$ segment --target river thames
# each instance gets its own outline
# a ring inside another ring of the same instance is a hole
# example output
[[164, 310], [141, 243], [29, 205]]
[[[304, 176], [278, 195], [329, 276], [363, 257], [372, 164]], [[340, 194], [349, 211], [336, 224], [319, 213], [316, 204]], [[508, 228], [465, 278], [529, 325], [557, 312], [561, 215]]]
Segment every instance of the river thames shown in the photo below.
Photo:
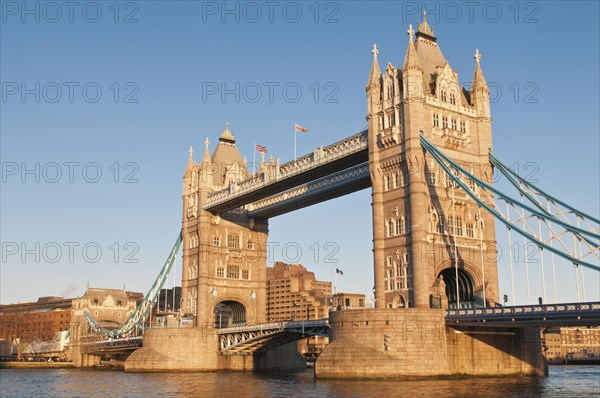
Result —
[[398, 396], [445, 397], [585, 397], [600, 396], [600, 366], [551, 366], [548, 378], [520, 377], [409, 380], [373, 381], [313, 380], [312, 369], [289, 375], [259, 374], [248, 372], [181, 373], [125, 373], [121, 371], [61, 369], [49, 370], [37, 369], [0, 371], [0, 396], [8, 398], [39, 397], [203, 397], [286, 397], [316, 398], [333, 397], [394, 397]]

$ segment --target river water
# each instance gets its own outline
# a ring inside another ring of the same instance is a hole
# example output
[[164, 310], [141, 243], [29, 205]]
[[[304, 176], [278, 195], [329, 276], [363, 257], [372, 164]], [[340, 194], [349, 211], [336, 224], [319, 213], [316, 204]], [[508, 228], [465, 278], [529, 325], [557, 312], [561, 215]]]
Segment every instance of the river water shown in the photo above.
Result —
[[27, 397], [202, 397], [299, 397], [303, 398], [348, 397], [385, 397], [416, 396], [420, 398], [435, 397], [600, 397], [600, 366], [551, 366], [548, 378], [519, 377], [409, 380], [376, 381], [313, 380], [312, 369], [290, 375], [258, 374], [247, 372], [180, 373], [125, 373], [121, 371], [97, 370], [58, 369], [0, 370], [0, 397], [22, 398]]

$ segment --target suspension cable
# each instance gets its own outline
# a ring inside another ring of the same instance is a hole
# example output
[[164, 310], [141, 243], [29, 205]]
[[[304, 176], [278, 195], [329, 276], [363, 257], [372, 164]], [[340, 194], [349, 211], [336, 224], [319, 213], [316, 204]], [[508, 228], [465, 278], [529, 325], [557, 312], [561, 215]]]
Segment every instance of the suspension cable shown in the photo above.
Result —
[[[531, 299], [529, 271], [528, 260], [527, 243], [527, 239], [523, 236], [523, 241], [524, 245], [523, 250], [524, 259], [523, 259], [525, 267], [526, 276], [527, 292], [528, 301], [528, 305], [531, 305]], [[521, 217], [521, 221], [523, 226], [525, 227], [526, 222], [525, 217]], [[523, 205], [523, 195], [521, 195], [521, 202]]]
[[[540, 258], [541, 267], [542, 289], [542, 295], [543, 303], [546, 303], [546, 288], [545, 281], [544, 260], [544, 254], [543, 249], [542, 247], [538, 245], [538, 254]], [[539, 217], [538, 218], [538, 234], [541, 240], [543, 241], [541, 228], [541, 221]]]
[[[514, 277], [513, 270], [512, 247], [511, 238], [510, 231], [511, 233], [511, 228], [507, 226], [508, 244], [509, 261], [510, 269], [511, 286], [511, 290], [512, 298], [511, 296], [512, 304], [515, 305], [515, 298]], [[508, 207], [508, 203], [506, 203], [507, 216], [508, 218]], [[509, 222], [510, 222], [510, 218], [509, 218]]]
[[[456, 170], [474, 180], [479, 185], [504, 200], [508, 204], [519, 206], [536, 216], [542, 217], [545, 223], [551, 222], [563, 227], [572, 234], [580, 234], [584, 240], [589, 243], [590, 239], [583, 236], [585, 235], [595, 239], [600, 239], [600, 235], [595, 232], [584, 230], [568, 223], [555, 217], [551, 217], [547, 219], [547, 213], [534, 209], [530, 206], [520, 204], [516, 201], [490, 185], [469, 173], [450, 159], [436, 148], [421, 134], [421, 144], [425, 149], [438, 163], [447, 173], [450, 173], [449, 167], [443, 162], [447, 162]], [[457, 177], [451, 176], [452, 179], [473, 199], [487, 211], [493, 214], [495, 218], [521, 235], [534, 241], [546, 249], [572, 262], [578, 263], [593, 270], [600, 271], [600, 267], [590, 262], [575, 258], [570, 254], [538, 240], [532, 233], [526, 231], [511, 222], [504, 217], [498, 209], [497, 205], [487, 203], [478, 197]], [[563, 234], [558, 234], [551, 230], [553, 240]]]
[[483, 221], [481, 217], [481, 208], [482, 207], [478, 206], [478, 218], [480, 242], [480, 254], [481, 258], [482, 278], [483, 301], [484, 307], [485, 308], [487, 307], [486, 300], [486, 292], [485, 269], [484, 263], [483, 244]]
[[456, 233], [456, 224], [457, 226], [455, 211], [454, 183], [451, 179], [450, 181], [452, 181], [451, 185], [452, 205], [452, 221], [451, 230], [452, 238], [454, 246], [454, 261], [455, 271], [456, 287], [457, 309], [460, 309], [459, 283], [458, 272], [457, 244], [455, 233]]
[[[580, 270], [581, 274], [582, 284], [582, 291], [583, 299], [584, 303], [586, 300], [585, 285], [584, 270], [583, 266]], [[581, 259], [582, 253], [581, 243], [581, 239], [579, 236], [578, 239], [579, 256]], [[579, 226], [579, 219], [580, 219], [578, 215], [576, 215], [576, 221], [578, 228]]]

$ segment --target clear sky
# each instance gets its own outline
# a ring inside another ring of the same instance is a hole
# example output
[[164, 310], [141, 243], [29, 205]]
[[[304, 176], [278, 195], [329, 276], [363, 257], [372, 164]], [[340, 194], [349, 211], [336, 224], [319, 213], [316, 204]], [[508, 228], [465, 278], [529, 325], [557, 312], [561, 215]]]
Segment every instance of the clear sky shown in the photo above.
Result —
[[[408, 26], [422, 19], [420, 11], [425, 5], [441, 49], [462, 83], [468, 84], [473, 76], [475, 48], [480, 49], [483, 72], [492, 89], [494, 154], [560, 198], [598, 217], [599, 210], [599, 36], [599, 2], [394, 2], [390, 1], [290, 2], [226, 2], [174, 1], [86, 2], [2, 2], [0, 31], [1, 129], [1, 303], [35, 300], [38, 296], [57, 295], [72, 297], [83, 293], [87, 285], [147, 292], [181, 227], [182, 178], [191, 144], [199, 160], [206, 136], [214, 144], [228, 120], [242, 154], [252, 161], [254, 143], [264, 146], [284, 163], [293, 157], [293, 126], [296, 121], [311, 130], [297, 139], [299, 155], [358, 132], [366, 126], [365, 86], [372, 62], [371, 47], [377, 42], [380, 64], [401, 66], [406, 52]], [[370, 190], [271, 219], [269, 240], [274, 248], [269, 260], [300, 261], [321, 279], [333, 281], [336, 267], [345, 273], [337, 279], [338, 291], [371, 293], [373, 282]], [[558, 300], [576, 301], [575, 279], [570, 265], [557, 262]], [[598, 272], [585, 271], [586, 300], [600, 300]], [[509, 293], [507, 255], [500, 257], [500, 294]], [[516, 275], [519, 286], [516, 303], [527, 302], [521, 262]], [[540, 280], [539, 265], [530, 265], [531, 279]], [[499, 243], [506, 249], [506, 231], [498, 226]], [[542, 295], [534, 284], [532, 297]]]

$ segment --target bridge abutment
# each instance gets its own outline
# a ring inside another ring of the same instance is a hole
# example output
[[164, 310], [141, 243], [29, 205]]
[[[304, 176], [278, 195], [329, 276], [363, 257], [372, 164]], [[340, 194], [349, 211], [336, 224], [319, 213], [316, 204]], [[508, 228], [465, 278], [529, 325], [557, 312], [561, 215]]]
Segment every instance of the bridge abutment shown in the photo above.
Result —
[[373, 379], [415, 377], [432, 377], [462, 375], [477, 376], [518, 375], [543, 376], [547, 374], [547, 367], [541, 352], [540, 338], [538, 329], [471, 327], [460, 330], [445, 326], [444, 310], [412, 309], [371, 309], [333, 312], [330, 317], [331, 333], [330, 342], [316, 362], [316, 374], [318, 378], [366, 378]]

